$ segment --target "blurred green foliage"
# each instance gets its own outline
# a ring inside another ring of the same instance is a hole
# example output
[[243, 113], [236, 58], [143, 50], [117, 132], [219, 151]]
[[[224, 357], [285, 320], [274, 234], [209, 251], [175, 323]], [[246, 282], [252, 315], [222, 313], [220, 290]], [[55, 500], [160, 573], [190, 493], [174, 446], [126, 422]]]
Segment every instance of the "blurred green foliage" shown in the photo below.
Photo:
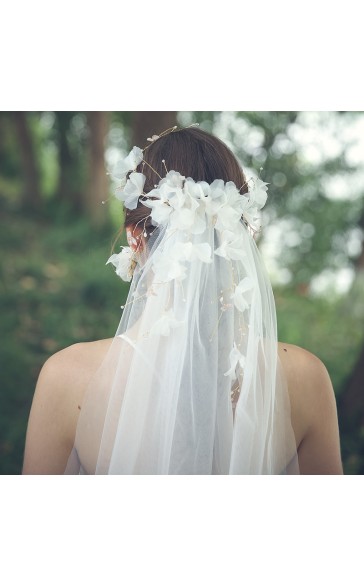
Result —
[[2, 260], [0, 300], [1, 304], [0, 323], [2, 335], [0, 350], [0, 365], [2, 376], [0, 423], [1, 434], [0, 447], [0, 473], [5, 474], [19, 473], [21, 469], [27, 419], [37, 378], [41, 367], [48, 357], [59, 350], [76, 342], [110, 337], [114, 335], [121, 312], [120, 306], [126, 298], [127, 288], [121, 280], [115, 277], [113, 269], [105, 264], [111, 250], [111, 225], [108, 232], [95, 234], [86, 220], [79, 219], [73, 222], [54, 224], [48, 221], [39, 222], [17, 214], [9, 215], [4, 211], [1, 235]]

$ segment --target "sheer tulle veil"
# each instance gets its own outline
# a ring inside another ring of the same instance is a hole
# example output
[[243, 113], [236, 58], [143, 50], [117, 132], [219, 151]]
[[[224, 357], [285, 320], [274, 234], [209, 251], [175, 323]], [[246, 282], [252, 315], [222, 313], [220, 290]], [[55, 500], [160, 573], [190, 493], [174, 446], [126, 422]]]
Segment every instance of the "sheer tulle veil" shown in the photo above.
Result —
[[129, 293], [116, 334], [102, 363], [88, 387], [79, 417], [74, 446], [67, 465], [65, 474], [299, 474], [295, 439], [291, 423], [290, 402], [284, 373], [278, 357], [276, 310], [271, 284], [252, 233], [251, 227], [266, 199], [266, 184], [258, 180], [244, 196], [232, 182], [224, 182], [218, 178], [211, 184], [184, 177], [176, 171], [169, 171], [152, 192], [143, 193], [143, 177], [134, 171], [143, 156], [135, 146], [121, 169], [122, 187], [118, 195], [127, 207], [135, 205], [141, 200], [149, 207], [154, 228], [136, 257], [128, 247], [110, 259], [120, 276], [131, 280]]

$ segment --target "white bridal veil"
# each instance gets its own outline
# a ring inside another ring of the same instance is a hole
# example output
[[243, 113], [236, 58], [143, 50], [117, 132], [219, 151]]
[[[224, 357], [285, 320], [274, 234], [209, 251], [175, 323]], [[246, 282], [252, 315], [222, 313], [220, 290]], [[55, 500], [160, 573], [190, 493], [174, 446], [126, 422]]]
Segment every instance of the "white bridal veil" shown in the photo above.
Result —
[[[233, 183], [216, 180], [211, 185], [182, 176], [171, 170], [149, 194], [143, 194], [143, 174], [134, 172], [123, 183], [119, 196], [127, 207], [135, 207], [139, 198], [150, 208], [154, 230], [138, 257], [120, 324], [104, 360], [90, 384], [81, 409], [74, 446], [65, 473], [74, 474], [274, 474], [299, 473], [295, 439], [291, 424], [289, 397], [277, 350], [276, 310], [271, 285], [249, 226], [257, 219], [257, 212], [266, 201], [266, 184], [258, 181], [246, 195], [241, 195]], [[131, 249], [127, 248], [110, 259], [123, 279], [131, 279]], [[134, 148], [122, 171], [135, 169], [140, 159], [140, 149]]]

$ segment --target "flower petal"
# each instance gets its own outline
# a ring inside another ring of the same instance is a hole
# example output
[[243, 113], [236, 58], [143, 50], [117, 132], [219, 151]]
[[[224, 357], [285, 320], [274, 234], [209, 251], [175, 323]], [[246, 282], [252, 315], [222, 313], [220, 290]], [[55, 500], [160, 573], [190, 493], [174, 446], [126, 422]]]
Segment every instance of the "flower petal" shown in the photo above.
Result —
[[242, 260], [246, 255], [244, 248], [244, 240], [241, 236], [237, 236], [234, 232], [228, 230], [221, 232], [221, 245], [216, 249], [215, 249], [214, 253], [225, 258], [229, 260]]
[[228, 376], [233, 379], [236, 375], [236, 368], [238, 364], [239, 364], [241, 368], [245, 368], [245, 358], [242, 354], [238, 349], [235, 342], [232, 350], [231, 351], [229, 356], [230, 366], [229, 370], [224, 373], [224, 376]]
[[144, 174], [135, 172], [130, 175], [128, 180], [123, 190], [119, 191], [116, 196], [119, 200], [123, 202], [125, 206], [129, 209], [135, 209], [137, 206], [139, 197], [142, 195], [144, 185], [146, 178]]
[[167, 336], [170, 334], [171, 330], [183, 324], [183, 322], [176, 319], [172, 309], [166, 312], [154, 323], [149, 332], [150, 336], [158, 335]]
[[156, 256], [156, 252], [154, 255], [153, 262], [153, 269], [156, 279], [162, 282], [166, 282], [174, 280], [183, 280], [186, 275], [186, 268], [180, 261], [184, 259], [177, 259], [173, 257], [173, 254], [166, 254], [162, 252]]
[[170, 255], [173, 259], [181, 261], [187, 260], [188, 261], [194, 261], [199, 260], [206, 263], [212, 263], [211, 252], [211, 246], [207, 243], [203, 243], [193, 244], [190, 242], [179, 242], [174, 245]]
[[134, 146], [130, 153], [125, 158], [118, 161], [111, 173], [114, 178], [123, 180], [129, 171], [137, 169], [136, 168], [143, 159], [143, 154], [142, 150], [138, 147]]
[[118, 254], [114, 254], [107, 260], [106, 265], [110, 263], [114, 265], [116, 269], [116, 273], [123, 281], [130, 282], [132, 278], [132, 272], [131, 268], [133, 251], [130, 247], [123, 247], [121, 252]]
[[254, 287], [254, 284], [251, 278], [247, 277], [243, 278], [236, 287], [234, 292], [231, 296], [232, 301], [233, 300], [236, 307], [239, 311], [245, 311], [249, 307], [251, 303], [252, 291]]
[[166, 223], [172, 211], [172, 207], [162, 200], [146, 200], [142, 202], [144, 206], [152, 208], [151, 215], [152, 223], [156, 226], [163, 225]]
[[249, 195], [250, 201], [254, 203], [257, 207], [257, 209], [262, 209], [267, 201], [267, 185], [269, 185], [258, 178], [254, 180], [254, 187], [251, 189], [249, 189]]

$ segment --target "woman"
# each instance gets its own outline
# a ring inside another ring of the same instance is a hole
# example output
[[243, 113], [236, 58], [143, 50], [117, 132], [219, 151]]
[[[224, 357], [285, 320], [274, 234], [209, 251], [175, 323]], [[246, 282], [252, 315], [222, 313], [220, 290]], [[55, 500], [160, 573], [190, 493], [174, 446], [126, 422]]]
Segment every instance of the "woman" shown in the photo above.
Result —
[[174, 127], [151, 139], [143, 151], [136, 146], [117, 168], [114, 175], [121, 182], [115, 196], [124, 203], [126, 229], [129, 246], [109, 259], [120, 277], [132, 283], [116, 336], [111, 339], [73, 345], [57, 353], [46, 362], [40, 374], [29, 419], [23, 474], [269, 474], [342, 474], [336, 403], [331, 381], [323, 363], [311, 353], [296, 346], [277, 342], [275, 305], [269, 281], [254, 241], [255, 232], [259, 229], [259, 210], [265, 205], [267, 186], [261, 180], [247, 181], [235, 156], [219, 139], [197, 128], [178, 129]]

